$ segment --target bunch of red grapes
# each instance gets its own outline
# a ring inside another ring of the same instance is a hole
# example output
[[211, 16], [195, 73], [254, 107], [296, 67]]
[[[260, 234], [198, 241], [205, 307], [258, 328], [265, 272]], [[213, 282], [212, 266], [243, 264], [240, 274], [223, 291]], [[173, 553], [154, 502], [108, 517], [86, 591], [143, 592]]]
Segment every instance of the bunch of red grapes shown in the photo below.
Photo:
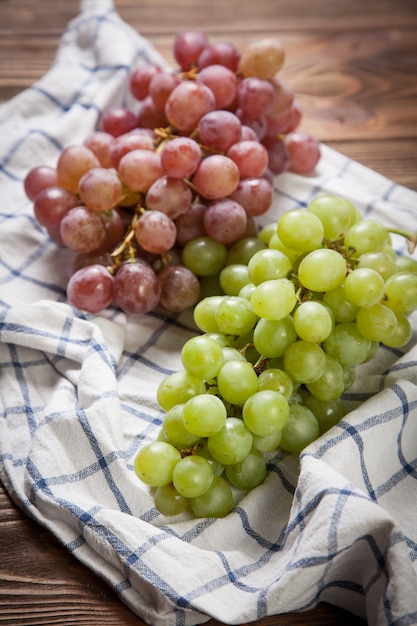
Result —
[[257, 236], [256, 217], [267, 213], [273, 199], [273, 177], [288, 170], [301, 174], [311, 173], [320, 158], [320, 146], [316, 139], [298, 130], [302, 114], [291, 87], [278, 76], [286, 56], [279, 42], [274, 39], [264, 39], [250, 44], [242, 54], [229, 42], [211, 42], [200, 30], [180, 33], [174, 43], [173, 52], [179, 67], [171, 71], [149, 64], [131, 69], [129, 91], [138, 103], [137, 112], [127, 107], [108, 110], [102, 116], [99, 129], [92, 132], [81, 145], [69, 145], [63, 149], [55, 166], [39, 165], [29, 171], [24, 182], [25, 193], [33, 203], [35, 217], [54, 241], [74, 252], [67, 287], [68, 302], [73, 306], [91, 313], [97, 313], [113, 304], [127, 313], [143, 314], [161, 305], [170, 311], [178, 312], [196, 304], [202, 296], [202, 279], [217, 275], [224, 265], [228, 248], [243, 238]]

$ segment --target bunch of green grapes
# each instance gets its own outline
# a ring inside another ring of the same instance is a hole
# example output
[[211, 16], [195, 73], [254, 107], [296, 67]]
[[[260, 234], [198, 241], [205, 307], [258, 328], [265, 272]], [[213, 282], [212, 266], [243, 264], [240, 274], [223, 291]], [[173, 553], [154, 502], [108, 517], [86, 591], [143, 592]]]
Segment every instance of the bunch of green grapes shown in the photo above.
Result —
[[398, 349], [410, 340], [412, 332], [409, 316], [417, 307], [417, 262], [409, 256], [398, 257], [392, 246], [391, 233], [396, 232], [409, 238], [410, 248], [415, 247], [415, 235], [391, 230], [378, 220], [362, 218], [352, 203], [342, 198], [324, 195], [316, 198], [304, 209], [291, 210], [262, 230], [259, 237], [239, 241], [224, 255], [216, 256], [210, 242], [196, 238], [184, 248], [184, 264], [197, 273], [212, 260], [212, 273], [218, 272], [219, 291], [200, 300], [194, 309], [194, 321], [202, 333], [185, 342], [181, 352], [182, 370], [167, 376], [159, 385], [157, 399], [165, 414], [159, 438], [140, 450], [135, 460], [135, 471], [143, 482], [155, 488], [155, 504], [164, 515], [175, 515], [189, 507], [194, 517], [223, 517], [234, 507], [233, 492], [248, 492], [262, 482], [266, 475], [268, 454], [279, 449], [296, 455], [347, 414], [342, 395], [354, 382], [356, 366], [372, 359], [381, 343]]

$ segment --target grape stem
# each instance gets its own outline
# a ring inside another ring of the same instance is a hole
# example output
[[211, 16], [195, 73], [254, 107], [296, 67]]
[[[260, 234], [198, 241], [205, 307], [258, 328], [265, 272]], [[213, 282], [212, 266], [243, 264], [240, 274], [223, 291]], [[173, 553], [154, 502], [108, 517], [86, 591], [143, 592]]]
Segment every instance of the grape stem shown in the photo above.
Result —
[[155, 128], [154, 131], [155, 136], [156, 134], [156, 138], [154, 141], [155, 147], [157, 147], [163, 142], [170, 139], [173, 139], [178, 136], [175, 134], [175, 130], [174, 127], [169, 126], [165, 128]]
[[179, 75], [181, 79], [186, 80], [197, 80], [199, 72], [198, 66], [194, 65], [188, 70], [180, 73]]
[[[258, 376], [268, 367], [269, 363], [269, 358], [261, 355], [254, 365], [253, 368], [255, 372]], [[246, 351], [254, 347], [254, 343], [248, 342], [243, 347], [238, 350], [243, 355], [245, 355]]]
[[124, 260], [125, 261], [135, 261], [135, 250], [132, 244], [132, 241], [135, 235], [135, 228], [140, 217], [145, 211], [144, 207], [138, 206], [129, 226], [129, 228], [121, 243], [111, 252], [110, 256], [114, 262], [114, 264], [106, 269], [110, 272], [113, 276]]
[[[173, 139], [179, 136], [174, 126], [169, 126], [166, 128], [154, 128], [154, 134], [158, 137], [154, 140], [154, 144], [157, 148], [164, 142]], [[227, 154], [223, 151], [210, 146], [206, 146], [199, 141], [198, 134], [198, 129], [196, 129], [188, 136], [193, 139], [199, 145], [200, 149], [203, 153], [218, 154], [224, 155]]]
[[401, 229], [389, 228], [388, 232], [404, 237], [408, 240], [408, 252], [411, 256], [415, 252], [417, 245], [417, 232], [413, 233]]
[[201, 442], [196, 442], [198, 443], [193, 446], [188, 448], [184, 448], [180, 451], [182, 458], [189, 456], [198, 454], [198, 451], [202, 444]]
[[258, 360], [256, 362], [253, 367], [256, 374], [257, 374], [258, 377], [263, 371], [269, 367], [269, 358], [264, 356], [260, 356]]

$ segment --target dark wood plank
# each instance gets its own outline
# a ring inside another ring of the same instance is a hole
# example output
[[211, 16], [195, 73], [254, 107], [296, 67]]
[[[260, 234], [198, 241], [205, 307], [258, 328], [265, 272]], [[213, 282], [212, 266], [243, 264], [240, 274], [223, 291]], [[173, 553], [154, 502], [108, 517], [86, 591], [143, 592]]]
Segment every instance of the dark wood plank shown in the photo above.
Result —
[[[174, 34], [185, 28], [198, 28], [215, 35], [235, 33], [254, 33], [270, 31], [276, 34], [285, 31], [325, 31], [339, 29], [350, 31], [410, 27], [417, 25], [417, 17], [414, 0], [368, 0], [359, 4], [345, 0], [317, 0], [314, 4], [307, 0], [257, 0], [255, 5], [252, 0], [181, 0], [143, 0], [136, 2], [129, 0], [115, 0], [115, 5], [121, 16], [145, 35]], [[68, 0], [57, 2], [50, 0], [0, 0], [0, 10], [1, 16], [0, 33], [18, 27], [26, 32], [39, 32], [43, 34], [60, 34], [67, 21], [77, 14], [80, 0]]]
[[[184, 28], [203, 27], [212, 40], [229, 39], [242, 50], [249, 40], [271, 35], [280, 37], [286, 52], [286, 62], [281, 74], [293, 87], [304, 113], [302, 128], [336, 149], [343, 147], [344, 153], [403, 185], [417, 190], [417, 64], [416, 39], [417, 13], [414, 0], [367, 2], [358, 10], [359, 2], [320, 0], [312, 4], [305, 0], [259, 0], [254, 10], [251, 0], [225, 2], [218, 0], [209, 3], [186, 0], [176, 3], [166, 0], [155, 3], [149, 0], [139, 3], [128, 0], [118, 0], [116, 5], [122, 17], [142, 34], [173, 64], [172, 45], [175, 35]], [[69, 0], [56, 4], [51, 1], [21, 0], [12, 3], [0, 0], [0, 102], [9, 99], [32, 84], [46, 72], [53, 60], [60, 37], [69, 20], [77, 14], [78, 0]], [[380, 140], [390, 141], [389, 149]]]

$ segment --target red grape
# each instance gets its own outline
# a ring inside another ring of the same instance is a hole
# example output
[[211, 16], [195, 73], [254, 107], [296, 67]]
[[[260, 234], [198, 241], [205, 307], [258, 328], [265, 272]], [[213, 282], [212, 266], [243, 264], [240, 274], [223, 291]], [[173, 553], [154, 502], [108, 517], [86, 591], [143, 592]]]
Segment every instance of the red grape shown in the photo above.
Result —
[[79, 309], [92, 313], [97, 313], [108, 307], [111, 303], [113, 299], [114, 278], [103, 265], [95, 263], [78, 269], [70, 278], [67, 285], [67, 297], [70, 304]]
[[156, 254], [165, 253], [173, 247], [176, 241], [176, 227], [173, 221], [166, 215], [159, 211], [146, 211], [139, 219], [135, 227], [135, 237], [142, 248], [147, 251]]
[[135, 98], [140, 101], [145, 99], [149, 94], [149, 87], [151, 79], [162, 70], [162, 69], [152, 64], [143, 64], [133, 70], [130, 76], [129, 83], [130, 91]]
[[121, 107], [123, 108], [115, 108], [105, 111], [102, 117], [101, 124], [102, 130], [114, 136], [119, 136], [134, 129], [137, 125], [136, 115], [130, 109]]
[[105, 238], [106, 230], [100, 215], [90, 210], [84, 206], [78, 206], [69, 210], [63, 217], [60, 224], [60, 233], [63, 242], [67, 247], [76, 252], [85, 253], [93, 251], [100, 247]]
[[239, 171], [237, 166], [229, 157], [222, 155], [211, 155], [204, 159], [201, 163], [194, 176], [193, 183], [201, 195], [209, 199], [215, 199], [227, 196], [235, 190], [239, 182]]
[[49, 187], [54, 187], [59, 186], [58, 174], [56, 168], [45, 165], [41, 165], [33, 167], [26, 175], [24, 181], [24, 190], [28, 199], [33, 201], [40, 191]]
[[181, 131], [187, 132], [194, 130], [202, 116], [215, 109], [215, 97], [213, 93], [207, 86], [200, 82], [196, 81], [187, 81], [181, 83], [172, 91], [167, 100], [165, 108], [165, 113], [169, 123]]
[[47, 229], [58, 229], [62, 218], [66, 214], [68, 210], [78, 205], [79, 201], [76, 195], [64, 188], [59, 186], [48, 187], [38, 193], [34, 201], [34, 213], [37, 221]]
[[207, 36], [202, 32], [198, 30], [190, 30], [180, 33], [175, 39], [173, 47], [173, 53], [177, 62], [183, 70], [188, 70], [193, 66], [197, 64], [197, 61], [202, 51], [208, 44]]
[[114, 301], [124, 312], [132, 314], [144, 314], [154, 309], [159, 302], [161, 291], [161, 287], [156, 274], [150, 266], [144, 261], [129, 262], [121, 266], [116, 273], [114, 281]]
[[171, 311], [176, 312], [182, 311], [189, 307], [193, 306], [198, 302], [201, 291], [200, 283], [197, 277], [187, 268], [181, 265], [169, 265], [159, 272], [158, 278], [161, 288], [160, 303], [166, 308]]

